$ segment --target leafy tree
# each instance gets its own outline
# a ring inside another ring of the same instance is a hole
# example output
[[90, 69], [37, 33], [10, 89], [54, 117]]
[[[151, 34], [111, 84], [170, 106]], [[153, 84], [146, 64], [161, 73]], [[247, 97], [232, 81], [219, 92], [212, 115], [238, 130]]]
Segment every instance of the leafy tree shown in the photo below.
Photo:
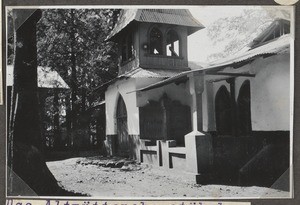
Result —
[[[73, 193], [66, 192], [59, 187], [54, 177], [47, 167], [42, 152], [43, 136], [41, 136], [38, 100], [38, 90], [37, 65], [48, 66], [57, 70], [72, 86], [72, 109], [79, 104], [78, 101], [84, 102], [85, 94], [80, 95], [79, 90], [90, 90], [115, 76], [117, 72], [107, 68], [117, 68], [116, 63], [113, 59], [117, 57], [112, 44], [104, 41], [105, 36], [114, 25], [110, 19], [118, 13], [118, 11], [110, 10], [46, 10], [41, 20], [42, 10], [36, 10], [20, 27], [15, 29], [15, 42], [8, 44], [10, 63], [14, 63], [14, 81], [13, 85], [9, 124], [8, 164], [11, 169], [9, 180], [9, 195], [18, 194], [18, 187], [22, 189], [16, 180], [15, 173], [35, 192], [39, 195], [73, 195]], [[54, 123], [54, 131], [59, 132], [59, 123], [60, 119], [58, 115], [61, 105], [68, 107], [66, 99], [64, 103], [60, 103], [59, 94], [54, 90], [51, 97], [45, 97], [45, 102], [52, 105], [49, 110], [44, 110], [46, 113], [53, 112], [52, 119]], [[24, 13], [22, 10], [13, 10], [14, 19], [21, 19]], [[81, 110], [90, 103], [83, 103]], [[36, 36], [36, 30], [38, 34], [38, 40]]]
[[[115, 45], [110, 42], [106, 42], [105, 39], [113, 27], [120, 11], [116, 9], [51, 9], [43, 11], [43, 16], [38, 25], [38, 57], [39, 65], [44, 66], [48, 66], [58, 71], [65, 81], [69, 84], [71, 89], [70, 93], [65, 93], [66, 96], [70, 95], [70, 105], [66, 104], [68, 109], [67, 114], [67, 119], [71, 121], [66, 122], [68, 130], [75, 130], [81, 127], [84, 123], [80, 122], [79, 114], [84, 112], [92, 103], [93, 98], [87, 98], [88, 94], [95, 88], [105, 82], [113, 78], [117, 75], [117, 67], [118, 57]], [[56, 117], [56, 125], [53, 127], [58, 127], [59, 122]], [[71, 136], [70, 144], [74, 143]]]
[[[117, 67], [118, 57], [116, 47], [113, 42], [105, 42], [105, 39], [114, 26], [118, 17], [120, 10], [116, 9], [50, 9], [44, 10], [41, 18], [37, 25], [37, 33], [38, 65], [52, 68], [60, 74], [70, 87], [70, 90], [50, 91], [39, 93], [40, 106], [43, 138], [42, 145], [48, 143], [48, 146], [56, 146], [60, 138], [61, 129], [68, 129], [68, 145], [73, 145], [72, 134], [72, 130], [80, 129], [84, 123], [86, 127], [87, 121], [80, 122], [81, 117], [77, 117], [92, 105], [101, 96], [89, 95], [93, 89], [105, 82], [113, 78], [117, 75]], [[8, 64], [12, 64], [14, 57], [14, 36], [10, 36], [8, 40]], [[8, 11], [8, 25], [12, 25], [12, 12]], [[60, 116], [60, 109], [67, 109], [66, 116]], [[61, 142], [61, 144], [66, 144], [66, 142]]]

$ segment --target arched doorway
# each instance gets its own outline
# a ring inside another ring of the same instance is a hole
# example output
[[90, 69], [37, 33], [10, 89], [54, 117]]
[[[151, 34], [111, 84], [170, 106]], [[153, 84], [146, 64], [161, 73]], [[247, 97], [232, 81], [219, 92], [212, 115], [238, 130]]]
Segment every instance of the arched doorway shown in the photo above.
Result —
[[231, 108], [231, 103], [230, 94], [225, 86], [224, 85], [220, 87], [216, 95], [215, 102], [215, 108], [216, 126], [216, 130], [219, 135], [231, 135], [232, 133], [232, 127]]
[[238, 109], [238, 114], [239, 130], [239, 134], [242, 135], [249, 135], [252, 129], [251, 124], [251, 107], [250, 100], [251, 102], [250, 89], [250, 81], [248, 80], [246, 80], [242, 85], [240, 89], [239, 94], [237, 101]]
[[129, 139], [128, 135], [127, 116], [127, 112], [125, 103], [121, 95], [120, 94], [117, 104], [117, 110], [116, 114], [117, 124], [117, 135], [116, 150], [119, 155], [126, 156], [124, 155], [128, 156], [129, 154]]

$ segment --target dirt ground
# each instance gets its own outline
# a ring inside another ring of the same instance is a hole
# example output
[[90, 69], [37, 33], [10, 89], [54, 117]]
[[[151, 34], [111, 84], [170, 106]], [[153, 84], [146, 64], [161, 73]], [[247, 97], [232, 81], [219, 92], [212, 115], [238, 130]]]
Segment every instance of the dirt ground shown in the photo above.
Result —
[[245, 187], [218, 185], [202, 185], [196, 184], [186, 181], [186, 176], [172, 170], [155, 167], [145, 164], [140, 164], [129, 160], [117, 158], [93, 157], [75, 158], [59, 161], [47, 162], [48, 167], [59, 183], [64, 189], [78, 193], [85, 194], [92, 197], [111, 198], [198, 198], [217, 198], [222, 197], [226, 198], [230, 197], [235, 198], [239, 197], [248, 198], [289, 197], [290, 193], [279, 190], [255, 186], [249, 187]]

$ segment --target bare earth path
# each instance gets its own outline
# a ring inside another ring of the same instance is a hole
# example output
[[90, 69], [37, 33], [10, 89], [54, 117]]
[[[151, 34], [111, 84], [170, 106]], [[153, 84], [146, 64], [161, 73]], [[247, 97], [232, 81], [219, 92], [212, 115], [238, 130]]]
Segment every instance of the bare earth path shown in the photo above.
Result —
[[260, 187], [243, 187], [219, 185], [199, 185], [186, 182], [184, 176], [169, 170], [144, 164], [137, 164], [131, 161], [114, 158], [110, 159], [103, 157], [90, 157], [86, 158], [75, 158], [59, 161], [47, 162], [48, 167], [63, 188], [69, 191], [85, 194], [89, 196], [103, 198], [158, 198], [162, 197], [167, 198], [198, 198], [203, 197], [207, 198], [230, 197], [235, 198], [239, 197], [248, 198], [285, 197], [289, 197], [289, 192]]

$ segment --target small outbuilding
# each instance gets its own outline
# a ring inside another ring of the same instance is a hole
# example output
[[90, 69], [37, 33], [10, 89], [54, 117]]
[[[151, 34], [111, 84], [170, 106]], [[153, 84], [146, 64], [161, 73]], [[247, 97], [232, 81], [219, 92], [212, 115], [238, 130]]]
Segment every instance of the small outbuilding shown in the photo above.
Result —
[[[58, 72], [54, 70], [49, 67], [38, 66], [37, 70], [38, 94], [39, 103], [40, 109], [41, 125], [43, 137], [43, 143], [46, 149], [51, 149], [59, 147], [64, 147], [66, 142], [68, 141], [67, 136], [66, 125], [61, 125], [66, 121], [67, 109], [66, 103], [69, 100], [67, 92], [70, 89], [68, 85], [64, 80], [59, 74]], [[7, 96], [7, 112], [9, 117], [10, 112], [11, 94], [13, 83], [13, 65], [7, 65], [6, 74]]]

